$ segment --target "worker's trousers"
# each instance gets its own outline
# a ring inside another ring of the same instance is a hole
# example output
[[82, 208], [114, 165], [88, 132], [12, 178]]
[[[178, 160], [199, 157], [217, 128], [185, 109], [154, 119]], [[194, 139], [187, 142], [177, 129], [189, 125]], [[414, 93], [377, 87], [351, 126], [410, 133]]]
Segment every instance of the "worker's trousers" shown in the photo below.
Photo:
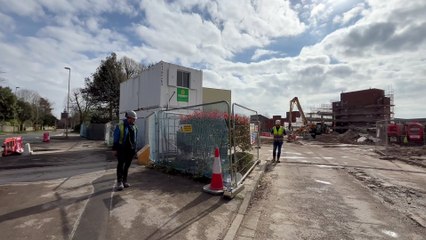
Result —
[[280, 158], [282, 145], [283, 145], [283, 141], [274, 141], [273, 144], [273, 158], [277, 157], [276, 159], [278, 160]]
[[125, 183], [127, 182], [128, 172], [130, 166], [132, 161], [135, 154], [135, 151], [133, 150], [119, 150], [117, 154], [118, 163], [117, 166], [117, 181], [118, 183], [122, 182]]

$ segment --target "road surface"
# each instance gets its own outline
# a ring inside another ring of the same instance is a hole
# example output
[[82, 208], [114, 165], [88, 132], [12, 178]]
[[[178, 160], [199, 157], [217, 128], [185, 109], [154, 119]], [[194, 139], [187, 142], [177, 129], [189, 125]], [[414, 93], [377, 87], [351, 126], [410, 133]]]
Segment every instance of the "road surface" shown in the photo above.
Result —
[[[247, 212], [237, 233], [236, 239], [416, 239], [426, 239], [426, 172], [424, 168], [408, 165], [404, 162], [380, 160], [374, 152], [374, 147], [345, 145], [326, 145], [313, 142], [308, 142], [303, 145], [293, 143], [284, 145], [284, 158], [280, 164], [269, 164]], [[271, 159], [272, 151], [270, 145], [263, 145], [262, 159]]]
[[1, 239], [29, 239], [33, 240], [58, 239], [88, 240], [143, 239], [195, 239], [210, 240], [221, 239], [243, 200], [239, 197], [231, 201], [205, 193], [202, 189], [205, 184], [183, 176], [164, 173], [160, 171], [139, 166], [134, 161], [129, 172], [129, 180], [131, 187], [119, 192], [114, 191], [116, 161], [110, 150], [103, 146], [103, 142], [77, 139], [72, 138], [68, 139], [55, 140], [50, 143], [38, 143], [36, 154], [31, 156], [15, 156], [0, 158], [0, 225]]

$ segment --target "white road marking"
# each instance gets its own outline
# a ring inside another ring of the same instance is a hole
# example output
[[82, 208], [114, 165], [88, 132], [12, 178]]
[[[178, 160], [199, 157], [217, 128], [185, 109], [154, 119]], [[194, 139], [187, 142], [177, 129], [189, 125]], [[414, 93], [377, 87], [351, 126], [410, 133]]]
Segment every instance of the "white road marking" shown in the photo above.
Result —
[[394, 238], [398, 238], [398, 234], [392, 231], [386, 230], [382, 230], [383, 233]]
[[321, 183], [329, 185], [332, 183], [320, 180], [315, 180], [315, 182]]
[[284, 158], [289, 159], [305, 159], [305, 157], [295, 156], [284, 156]]
[[112, 212], [113, 199], [114, 191], [115, 184], [113, 184], [111, 194], [110, 200], [109, 213], [110, 217]]
[[[93, 188], [91, 193], [85, 202], [83, 208], [78, 217], [75, 223], [74, 224], [73, 228], [70, 234], [69, 235], [68, 239], [72, 240], [74, 237], [76, 231], [78, 227], [81, 220], [81, 218], [83, 214], [84, 213], [89, 201], [93, 195], [94, 193], [94, 188]], [[93, 186], [93, 181], [91, 183]]]
[[333, 168], [337, 166], [325, 165], [316, 165], [316, 166], [324, 168]]
[[294, 152], [287, 152], [285, 151], [286, 154], [297, 155], [304, 155], [302, 153]]

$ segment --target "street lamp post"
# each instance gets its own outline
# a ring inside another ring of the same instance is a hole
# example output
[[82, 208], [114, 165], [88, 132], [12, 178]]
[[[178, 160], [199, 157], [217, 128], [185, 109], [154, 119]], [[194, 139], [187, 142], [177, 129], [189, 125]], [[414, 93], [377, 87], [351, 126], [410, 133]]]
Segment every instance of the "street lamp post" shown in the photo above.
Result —
[[68, 138], [68, 129], [69, 113], [69, 100], [70, 96], [69, 98], [70, 92], [70, 82], [71, 72], [71, 68], [69, 67], [63, 67], [69, 71], [68, 83], [68, 87], [67, 102], [67, 111], [65, 124], [66, 128], [66, 138]]
[[[17, 106], [17, 103], [15, 102], [14, 117], [13, 132], [15, 132], [16, 117], [17, 113], [17, 108], [16, 110]], [[15, 87], [15, 96], [17, 100], [17, 94], [16, 96], [17, 90], [21, 87]], [[18, 129], [19, 131], [19, 127], [18, 125]]]

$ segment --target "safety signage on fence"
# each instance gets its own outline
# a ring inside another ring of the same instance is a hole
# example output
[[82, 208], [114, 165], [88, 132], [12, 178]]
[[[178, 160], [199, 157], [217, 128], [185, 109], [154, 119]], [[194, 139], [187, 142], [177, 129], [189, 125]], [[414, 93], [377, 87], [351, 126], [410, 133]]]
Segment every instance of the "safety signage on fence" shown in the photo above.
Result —
[[181, 125], [180, 126], [180, 131], [184, 133], [192, 133], [192, 125], [190, 124], [183, 124]]
[[177, 102], [189, 102], [189, 89], [185, 88], [177, 88]]
[[258, 131], [258, 126], [253, 123], [250, 123], [250, 141], [251, 145], [255, 144], [256, 142]]

